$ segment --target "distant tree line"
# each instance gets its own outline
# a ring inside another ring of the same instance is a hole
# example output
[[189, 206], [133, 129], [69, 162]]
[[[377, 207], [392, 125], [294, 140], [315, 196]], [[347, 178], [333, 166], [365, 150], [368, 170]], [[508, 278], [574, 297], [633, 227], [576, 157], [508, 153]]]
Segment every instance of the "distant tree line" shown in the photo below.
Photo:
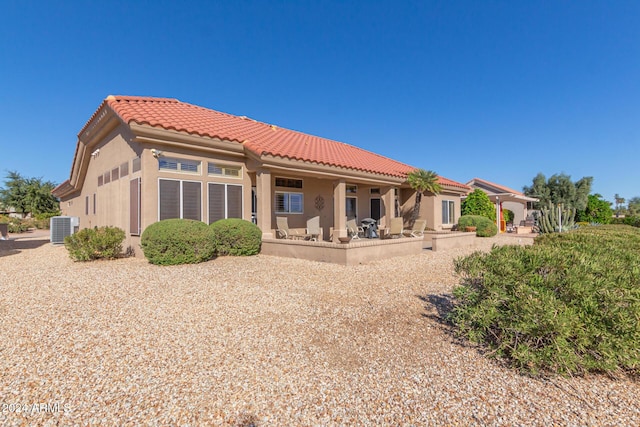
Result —
[[50, 181], [46, 181], [41, 178], [28, 178], [15, 171], [9, 171], [4, 182], [4, 186], [0, 190], [0, 208], [6, 211], [11, 210], [22, 215], [24, 219], [27, 215], [54, 214], [59, 212], [59, 201], [51, 192], [57, 185]]

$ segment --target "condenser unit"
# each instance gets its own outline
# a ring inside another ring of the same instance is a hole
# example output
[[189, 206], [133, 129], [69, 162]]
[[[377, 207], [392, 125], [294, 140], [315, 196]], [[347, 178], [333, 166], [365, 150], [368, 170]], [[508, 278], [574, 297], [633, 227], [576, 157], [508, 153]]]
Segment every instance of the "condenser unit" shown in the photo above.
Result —
[[78, 231], [79, 223], [79, 217], [63, 216], [56, 216], [50, 218], [50, 240], [52, 244], [64, 244], [64, 238]]

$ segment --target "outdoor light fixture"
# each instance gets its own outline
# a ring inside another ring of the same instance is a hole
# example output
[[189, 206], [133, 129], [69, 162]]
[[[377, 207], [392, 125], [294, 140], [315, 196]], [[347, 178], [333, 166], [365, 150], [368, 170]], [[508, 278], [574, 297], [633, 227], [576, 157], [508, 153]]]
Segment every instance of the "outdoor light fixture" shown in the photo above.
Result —
[[155, 159], [156, 157], [156, 159], [162, 156], [163, 152], [161, 151], [156, 149], [152, 149], [151, 152], [151, 153]]

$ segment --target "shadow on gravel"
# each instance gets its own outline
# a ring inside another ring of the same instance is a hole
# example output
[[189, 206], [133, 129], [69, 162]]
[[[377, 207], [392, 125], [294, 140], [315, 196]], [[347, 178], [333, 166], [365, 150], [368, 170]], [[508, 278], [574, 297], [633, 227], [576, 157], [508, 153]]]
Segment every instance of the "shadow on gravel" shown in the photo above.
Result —
[[15, 239], [0, 241], [0, 257], [8, 256], [17, 254], [24, 250], [35, 249], [51, 242], [48, 240], [50, 239], [24, 240], [20, 238], [15, 238]]
[[474, 347], [469, 342], [458, 335], [453, 324], [447, 320], [447, 316], [454, 309], [454, 297], [450, 294], [444, 294], [436, 295], [432, 294], [424, 296], [418, 295], [415, 296], [425, 303], [424, 307], [425, 311], [422, 315], [422, 317], [433, 320], [439, 324], [444, 332], [450, 336], [453, 342], [464, 347]]
[[[440, 295], [425, 295], [427, 296], [416, 295], [420, 300], [427, 304], [424, 308], [427, 312], [422, 314], [421, 316], [434, 320], [444, 326], [450, 327], [451, 323], [447, 321], [447, 315], [454, 309], [453, 296], [449, 294], [442, 294]], [[432, 312], [435, 307], [436, 313]]]

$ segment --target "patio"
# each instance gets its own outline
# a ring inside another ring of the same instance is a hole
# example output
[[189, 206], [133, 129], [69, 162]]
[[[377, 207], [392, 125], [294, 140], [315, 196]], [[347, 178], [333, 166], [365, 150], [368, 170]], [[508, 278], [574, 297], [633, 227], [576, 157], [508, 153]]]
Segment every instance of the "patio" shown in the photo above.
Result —
[[[261, 254], [332, 263], [343, 265], [358, 265], [399, 256], [417, 255], [427, 248], [433, 251], [442, 251], [479, 246], [481, 238], [477, 238], [474, 232], [440, 231], [425, 231], [423, 237], [379, 238], [365, 238], [353, 239], [347, 243], [337, 243], [326, 241], [316, 241], [297, 239], [283, 239], [263, 238]], [[527, 239], [526, 243], [531, 244], [534, 239]]]
[[349, 266], [367, 263], [399, 256], [415, 255], [422, 252], [424, 245], [424, 239], [404, 237], [392, 239], [368, 239], [364, 238], [354, 239], [347, 243], [336, 243], [324, 241], [295, 240], [263, 238], [261, 254], [293, 258], [332, 263]]

